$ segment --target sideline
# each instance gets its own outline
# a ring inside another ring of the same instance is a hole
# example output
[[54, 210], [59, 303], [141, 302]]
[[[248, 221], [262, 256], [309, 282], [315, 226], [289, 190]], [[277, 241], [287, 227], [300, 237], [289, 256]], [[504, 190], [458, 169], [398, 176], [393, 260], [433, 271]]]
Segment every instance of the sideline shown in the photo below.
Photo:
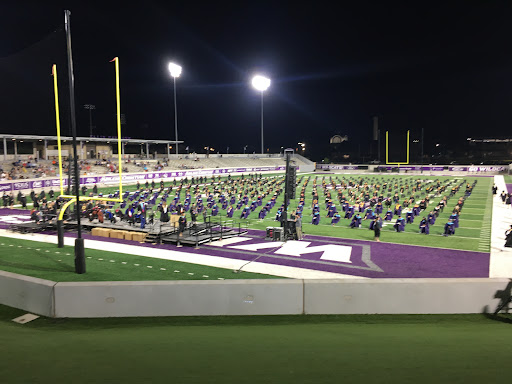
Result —
[[493, 196], [492, 222], [491, 233], [491, 245], [490, 266], [489, 277], [493, 278], [504, 277], [512, 278], [512, 248], [505, 248], [505, 231], [509, 228], [512, 223], [512, 209], [502, 202], [499, 195], [500, 191], [507, 190], [505, 181], [503, 175], [495, 175], [494, 182], [498, 189], [498, 193]]
[[[163, 259], [208, 266], [228, 269], [237, 270], [247, 263], [247, 260], [232, 259], [221, 257], [163, 249], [125, 244], [105, 242], [104, 241], [85, 239], [85, 246], [86, 248], [153, 258]], [[249, 272], [266, 274], [296, 279], [368, 279], [364, 277], [320, 271], [311, 270], [307, 269], [256, 262], [251, 262], [243, 268], [243, 271]], [[55, 235], [33, 234], [18, 234], [4, 229], [0, 229], [0, 236], [57, 244], [57, 239]], [[75, 237], [64, 237], [64, 244], [70, 246], [74, 245]]]

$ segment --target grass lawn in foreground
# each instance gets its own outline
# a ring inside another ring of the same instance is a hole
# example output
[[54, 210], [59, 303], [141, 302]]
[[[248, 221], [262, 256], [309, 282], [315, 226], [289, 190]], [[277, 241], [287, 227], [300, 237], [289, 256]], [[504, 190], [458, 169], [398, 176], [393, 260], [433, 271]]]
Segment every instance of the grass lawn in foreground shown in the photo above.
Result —
[[282, 278], [274, 276], [245, 272], [236, 274], [231, 270], [175, 261], [112, 252], [90, 249], [86, 249], [86, 266], [87, 272], [83, 274], [76, 274], [74, 264], [74, 247], [67, 246], [58, 249], [55, 244], [4, 237], [0, 237], [0, 270], [61, 282], [72, 281], [128, 281], [161, 280], [202, 280]]
[[386, 315], [209, 317], [98, 319], [55, 319], [41, 318], [23, 326], [9, 321], [25, 312], [0, 305], [0, 370], [3, 383], [152, 383], [338, 383], [495, 383], [507, 380], [512, 350], [511, 317], [503, 318], [509, 323], [495, 321], [480, 315]]

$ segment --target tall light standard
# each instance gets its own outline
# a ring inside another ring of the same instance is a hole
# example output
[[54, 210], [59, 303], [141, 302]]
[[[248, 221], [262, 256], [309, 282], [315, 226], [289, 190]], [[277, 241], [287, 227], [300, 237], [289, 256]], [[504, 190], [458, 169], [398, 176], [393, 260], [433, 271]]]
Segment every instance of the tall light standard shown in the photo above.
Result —
[[92, 124], [92, 110], [94, 110], [96, 109], [95, 105], [89, 104], [85, 104], [84, 107], [84, 109], [89, 110], [89, 119], [90, 137], [92, 137], [92, 133], [93, 129]]
[[264, 141], [263, 120], [263, 92], [269, 88], [271, 81], [270, 79], [260, 75], [257, 75], [252, 78], [252, 86], [256, 89], [261, 92], [261, 154], [264, 154]]
[[177, 156], [178, 154], [178, 139], [177, 118], [177, 112], [176, 91], [176, 78], [180, 76], [182, 71], [182, 67], [176, 64], [171, 62], [168, 67], [171, 75], [173, 77], [174, 83], [174, 101], [175, 129], [176, 151]]

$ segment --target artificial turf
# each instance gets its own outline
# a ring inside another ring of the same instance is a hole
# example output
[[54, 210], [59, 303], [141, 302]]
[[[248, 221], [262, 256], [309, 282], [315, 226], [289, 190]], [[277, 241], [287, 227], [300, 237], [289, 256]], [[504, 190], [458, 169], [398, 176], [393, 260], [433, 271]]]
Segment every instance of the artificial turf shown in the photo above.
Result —
[[0, 375], [3, 383], [169, 383], [334, 383], [491, 383], [505, 381], [509, 373], [512, 339], [510, 316], [488, 317], [481, 315], [387, 315], [203, 317], [99, 319], [58, 319], [40, 318], [30, 323], [20, 325], [9, 321], [25, 312], [0, 305]]
[[[489, 252], [490, 246], [490, 233], [492, 214], [492, 196], [491, 189], [493, 177], [422, 176], [418, 175], [378, 174], [299, 174], [298, 180], [304, 182], [308, 177], [310, 181], [305, 191], [306, 200], [303, 215], [303, 233], [308, 234], [350, 239], [367, 240], [373, 240], [373, 231], [368, 230], [369, 222], [364, 221], [360, 229], [349, 228], [350, 220], [342, 218], [338, 224], [332, 226], [323, 202], [322, 179], [328, 183], [330, 178], [358, 181], [362, 178], [368, 181], [375, 180], [397, 183], [401, 181], [413, 184], [415, 180], [421, 179], [425, 182], [436, 180], [443, 182], [451, 181], [457, 184], [464, 180], [468, 183], [477, 182], [470, 197], [465, 200], [464, 207], [460, 215], [460, 227], [456, 229], [455, 235], [448, 237], [443, 236], [444, 226], [448, 219], [459, 198], [464, 196], [465, 186], [463, 185], [455, 195], [448, 200], [448, 205], [436, 220], [436, 224], [430, 228], [430, 235], [419, 234], [419, 222], [422, 217], [417, 217], [414, 224], [407, 224], [403, 233], [396, 233], [393, 228], [394, 220], [382, 228], [381, 235], [381, 241], [385, 242], [454, 249]], [[260, 208], [250, 214], [249, 219], [245, 220], [239, 219], [241, 210], [235, 211], [233, 220], [230, 220], [232, 225], [264, 230], [268, 227], [279, 225], [275, 220], [276, 210], [282, 203], [282, 194], [276, 204], [264, 220], [256, 219]], [[317, 180], [321, 212], [321, 218], [319, 226], [311, 224], [312, 213], [311, 198], [314, 179]], [[422, 212], [421, 216], [427, 216], [428, 212], [440, 201], [441, 197], [432, 197], [431, 203], [426, 212]], [[105, 195], [115, 192], [118, 188], [115, 186], [98, 189]], [[226, 212], [221, 209], [216, 219], [226, 220]], [[298, 199], [291, 201], [289, 211], [295, 210], [298, 204]], [[136, 185], [126, 185], [123, 190], [133, 192]], [[423, 197], [426, 192], [420, 191], [415, 195]], [[264, 177], [284, 177], [280, 175], [265, 175]], [[263, 201], [264, 205], [269, 199], [269, 195]], [[166, 182], [165, 188], [174, 183]], [[335, 192], [332, 200], [337, 203]], [[297, 188], [297, 196], [301, 188], [300, 184]], [[242, 177], [234, 177], [233, 180], [240, 180]], [[211, 184], [211, 177], [207, 182]], [[401, 203], [405, 197], [400, 198]], [[155, 186], [160, 186], [158, 181]]]
[[87, 274], [76, 274], [74, 264], [74, 247], [57, 248], [56, 244], [4, 237], [0, 237], [0, 270], [31, 276], [58, 282], [75, 281], [107, 281], [172, 280], [207, 280], [230, 279], [254, 279], [277, 278], [282, 277], [246, 272], [234, 274], [232, 270], [182, 262], [90, 249], [86, 250], [86, 262]]

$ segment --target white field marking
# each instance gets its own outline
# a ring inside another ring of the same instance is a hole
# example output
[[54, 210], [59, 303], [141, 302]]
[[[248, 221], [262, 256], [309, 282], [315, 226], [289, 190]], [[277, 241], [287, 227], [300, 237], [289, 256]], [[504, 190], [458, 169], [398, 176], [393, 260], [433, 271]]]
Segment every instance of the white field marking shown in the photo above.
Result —
[[63, 260], [58, 260], [60, 262]]
[[223, 278], [218, 278], [218, 280], [226, 280]]
[[154, 268], [151, 266], [147, 266], [147, 268]]
[[[33, 249], [30, 247], [26, 247], [26, 249]], [[3, 245], [3, 244], [2, 243], [2, 245]]]
[[128, 263], [123, 261], [122, 264], [126, 264]]
[[188, 273], [188, 275], [194, 275], [194, 273]]
[[36, 249], [36, 251], [40, 251], [40, 249]]
[[251, 240], [251, 238], [247, 237], [232, 237], [234, 238], [229, 238], [212, 242], [208, 245], [221, 247], [224, 246], [239, 243], [244, 241]]
[[167, 269], [165, 268], [161, 268], [159, 269], [165, 271]]
[[99, 261], [103, 261], [103, 258], [98, 258]]
[[134, 266], [140, 266], [140, 264], [134, 264]]
[[45, 252], [49, 253], [51, 251], [47, 250]]
[[116, 261], [114, 260], [108, 260], [112, 263], [114, 263]]
[[56, 254], [60, 254], [60, 252], [59, 251], [55, 251]]
[[15, 246], [13, 244], [9, 244], [10, 248], [11, 247]]
[[91, 259], [93, 257], [88, 256], [90, 257], [87, 257], [87, 259]]
[[277, 248], [285, 244], [284, 242], [280, 242], [276, 241], [277, 242], [261, 243], [251, 244], [235, 246], [230, 246], [229, 248], [239, 249], [244, 250], [250, 250], [255, 251], [260, 249]]
[[210, 277], [208, 275], [203, 275], [202, 277], [206, 278]]
[[20, 245], [18, 245], [18, 248], [22, 248], [22, 246]]
[[179, 273], [181, 271], [177, 270], [174, 270], [174, 273]]
[[70, 256], [70, 253], [66, 253], [67, 256]]

